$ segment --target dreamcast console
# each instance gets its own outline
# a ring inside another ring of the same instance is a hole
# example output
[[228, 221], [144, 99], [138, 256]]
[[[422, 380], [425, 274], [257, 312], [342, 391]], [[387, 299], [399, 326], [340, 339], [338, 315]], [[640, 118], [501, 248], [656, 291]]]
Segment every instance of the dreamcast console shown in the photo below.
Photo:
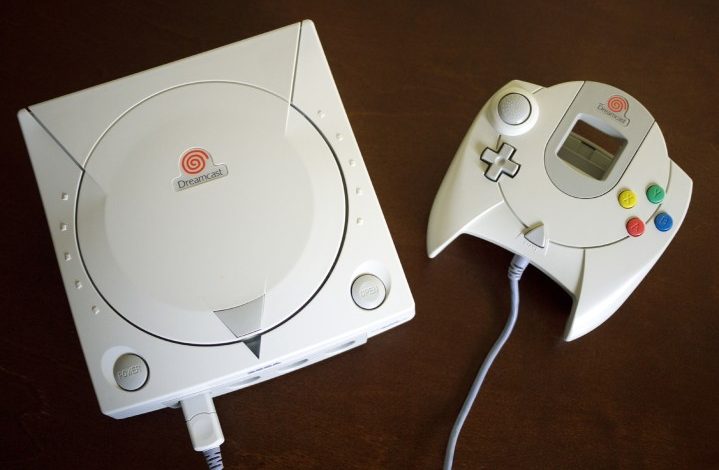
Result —
[[60, 269], [90, 374], [103, 413], [120, 419], [172, 405], [197, 395], [217, 396], [294, 370], [365, 343], [366, 339], [412, 318], [414, 302], [312, 21], [305, 21], [269, 33], [21, 110], [19, 118], [39, 185]]
[[613, 314], [642, 280], [669, 244], [683, 221], [690, 201], [692, 182], [685, 172], [669, 158], [661, 130], [646, 108], [627, 93], [605, 84], [586, 81], [569, 82], [547, 88], [520, 81], [512, 81], [499, 90], [482, 108], [461, 145], [440, 187], [430, 215], [427, 244], [429, 256], [434, 257], [459, 235], [465, 233], [485, 239], [524, 257], [557, 282], [574, 297], [574, 302], [565, 332], [565, 340], [570, 341], [590, 332]]

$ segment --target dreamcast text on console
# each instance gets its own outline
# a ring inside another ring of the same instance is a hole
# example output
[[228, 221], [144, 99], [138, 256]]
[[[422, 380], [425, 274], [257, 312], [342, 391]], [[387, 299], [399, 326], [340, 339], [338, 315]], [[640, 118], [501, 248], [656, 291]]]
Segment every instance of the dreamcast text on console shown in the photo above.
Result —
[[365, 343], [368, 338], [404, 322], [414, 316], [414, 303], [369, 177], [312, 22], [306, 21], [118, 80], [22, 109], [18, 114], [40, 190], [58, 262], [90, 375], [103, 413], [119, 419], [172, 405], [197, 395], [216, 396], [287, 373]]
[[614, 313], [642, 280], [670, 243], [685, 218], [692, 191], [692, 181], [682, 169], [669, 158], [662, 132], [652, 116], [640, 102], [622, 90], [602, 83], [582, 81], [564, 83], [547, 88], [521, 81], [512, 81], [499, 90], [480, 111], [455, 156], [436, 196], [429, 220], [427, 246], [429, 256], [434, 257], [463, 232], [485, 239], [524, 257], [562, 286], [575, 299], [564, 335], [567, 342], [594, 330]]

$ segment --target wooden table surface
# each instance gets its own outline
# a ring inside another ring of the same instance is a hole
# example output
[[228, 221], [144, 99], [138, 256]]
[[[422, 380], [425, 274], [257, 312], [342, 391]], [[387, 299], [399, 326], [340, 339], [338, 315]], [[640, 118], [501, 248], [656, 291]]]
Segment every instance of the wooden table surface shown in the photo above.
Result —
[[694, 193], [687, 219], [668, 250], [623, 307], [599, 329], [571, 344], [560, 339], [572, 300], [558, 285], [532, 267], [521, 280], [522, 305], [517, 329], [494, 366], [460, 438], [455, 468], [612, 468], [635, 469], [719, 468], [719, 299], [717, 202], [719, 191], [719, 135], [717, 128], [719, 61], [719, 7], [716, 2], [623, 1], [619, 2], [304, 2], [217, 2], [128, 1], [124, 2], [4, 2], [1, 23], [3, 174], [2, 270], [0, 284], [0, 469], [127, 468], [201, 469], [205, 465], [191, 447], [180, 411], [168, 409], [118, 422], [99, 413], [58, 271], [36, 184], [14, 113], [20, 108], [309, 18], [314, 20], [416, 300], [416, 317], [411, 322], [370, 340], [367, 345], [308, 368], [215, 400], [226, 438], [222, 452], [228, 469], [439, 469], [448, 433], [480, 362], [505, 322], [509, 302], [505, 273], [511, 254], [478, 238], [462, 237], [433, 261], [425, 255], [426, 222], [434, 195], [462, 137], [483, 103], [508, 80], [520, 79], [547, 86], [583, 78], [613, 84], [637, 97], [661, 124], [671, 157], [694, 179]]

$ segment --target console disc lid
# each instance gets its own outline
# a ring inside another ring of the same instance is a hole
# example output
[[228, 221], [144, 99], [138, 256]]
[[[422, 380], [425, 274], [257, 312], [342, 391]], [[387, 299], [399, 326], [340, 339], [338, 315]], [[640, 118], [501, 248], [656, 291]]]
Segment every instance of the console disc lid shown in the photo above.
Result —
[[239, 83], [205, 82], [177, 86], [152, 96], [128, 110], [106, 131], [86, 160], [77, 200], [77, 236], [83, 262], [95, 287], [113, 309], [136, 327], [168, 340], [194, 344], [221, 344], [245, 339], [272, 328], [299, 311], [313, 297], [328, 276], [340, 250], [346, 222], [346, 197], [342, 176], [331, 149], [312, 123], [284, 100], [268, 92]]

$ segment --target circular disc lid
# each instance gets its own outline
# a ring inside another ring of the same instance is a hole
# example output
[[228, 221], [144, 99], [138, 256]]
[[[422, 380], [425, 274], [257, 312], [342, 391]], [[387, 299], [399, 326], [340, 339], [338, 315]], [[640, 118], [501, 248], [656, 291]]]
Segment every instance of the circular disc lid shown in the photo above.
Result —
[[123, 114], [102, 136], [86, 161], [77, 202], [77, 233], [82, 259], [95, 287], [113, 309], [136, 327], [168, 340], [193, 344], [221, 344], [245, 339], [272, 328], [298, 312], [316, 294], [331, 271], [340, 250], [346, 225], [346, 192], [337, 160], [323, 137], [303, 114], [275, 95], [247, 85], [225, 82], [201, 82], [172, 88], [144, 100]]

